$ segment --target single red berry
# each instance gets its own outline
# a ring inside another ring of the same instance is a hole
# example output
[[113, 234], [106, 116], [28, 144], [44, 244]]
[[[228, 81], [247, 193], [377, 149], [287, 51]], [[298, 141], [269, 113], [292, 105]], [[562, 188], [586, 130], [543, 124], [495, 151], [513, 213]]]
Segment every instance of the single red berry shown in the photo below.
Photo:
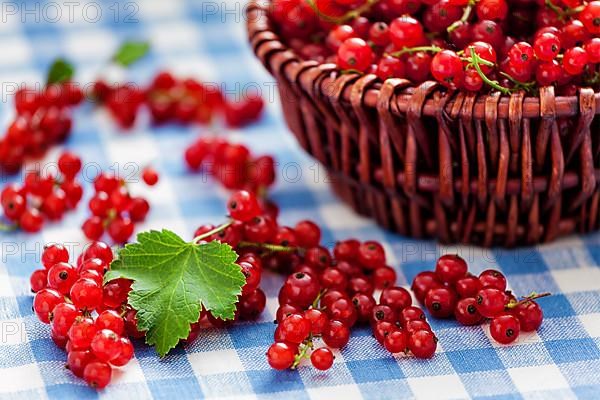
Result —
[[48, 288], [45, 288], [36, 293], [33, 303], [33, 307], [34, 311], [41, 322], [48, 324], [50, 321], [50, 314], [54, 307], [63, 302], [64, 302], [64, 296], [56, 290]]
[[392, 308], [395, 313], [399, 313], [403, 309], [411, 305], [412, 303], [412, 299], [409, 292], [405, 289], [401, 287], [390, 287], [382, 290], [380, 297], [379, 303], [382, 305], [386, 305]]
[[373, 307], [370, 320], [373, 325], [379, 322], [385, 321], [394, 323], [397, 319], [397, 315], [395, 311], [390, 306], [380, 304]]
[[55, 332], [61, 336], [67, 336], [69, 329], [77, 317], [79, 317], [83, 314], [76, 307], [71, 304], [63, 302], [56, 305], [52, 311], [49, 317], [51, 324], [52, 328]]
[[296, 234], [296, 238], [299, 246], [306, 248], [315, 247], [319, 245], [321, 237], [321, 231], [318, 225], [311, 221], [308, 220], [304, 220], [299, 222], [295, 225], [294, 230]]
[[373, 271], [373, 275], [372, 276], [374, 285], [376, 289], [382, 289], [393, 286], [395, 283], [397, 278], [396, 273], [394, 269], [388, 266], [382, 266], [384, 267], [379, 267]]
[[109, 223], [107, 231], [109, 235], [115, 243], [126, 243], [129, 239], [133, 233], [134, 229], [134, 225], [130, 218], [124, 217], [117, 217]]
[[361, 244], [358, 248], [358, 260], [365, 268], [369, 270], [373, 270], [377, 268], [385, 265], [386, 258], [385, 255], [385, 250], [381, 244], [375, 241], [366, 241]]
[[408, 338], [407, 337], [407, 333], [403, 330], [398, 329], [388, 333], [384, 340], [384, 347], [391, 353], [397, 353], [406, 351], [407, 347]]
[[67, 151], [60, 155], [58, 162], [58, 167], [60, 171], [65, 177], [68, 180], [72, 180], [82, 168], [82, 162], [80, 158], [75, 154], [71, 152]]
[[515, 316], [508, 314], [500, 315], [493, 318], [490, 325], [490, 333], [493, 338], [498, 342], [502, 344], [507, 344], [511, 343], [517, 339], [519, 335], [520, 331], [520, 327], [519, 320]]
[[567, 49], [563, 55], [562, 65], [564, 70], [570, 75], [578, 75], [582, 74], [585, 68], [588, 63], [589, 58], [587, 52], [583, 48], [579, 47], [574, 47]]
[[78, 279], [71, 288], [70, 293], [71, 299], [74, 305], [80, 309], [94, 310], [102, 304], [102, 298], [103, 292], [102, 287], [95, 282], [89, 279]]
[[42, 263], [46, 269], [49, 269], [56, 264], [60, 262], [65, 262], [65, 263], [69, 261], [69, 253], [67, 249], [63, 245], [59, 244], [52, 243], [44, 246], [44, 248], [41, 259]]
[[398, 326], [395, 323], [387, 321], [380, 321], [373, 325], [372, 328], [374, 336], [379, 343], [383, 345], [386, 337], [388, 335], [393, 331], [398, 330]]
[[482, 0], [476, 3], [476, 9], [477, 15], [479, 20], [485, 20], [502, 21], [506, 18], [508, 11], [508, 5], [506, 0]]
[[145, 183], [150, 186], [153, 186], [158, 182], [159, 178], [158, 172], [153, 168], [151, 166], [145, 167], [142, 172], [142, 178]]
[[316, 368], [320, 370], [328, 370], [333, 364], [334, 358], [333, 354], [329, 348], [325, 347], [320, 347], [322, 348], [315, 349], [312, 353], [310, 358], [312, 365]]
[[124, 331], [124, 321], [121, 315], [117, 312], [113, 310], [105, 310], [98, 315], [95, 322], [98, 330], [106, 329], [110, 330], [118, 335], [122, 335]]
[[30, 282], [31, 290], [36, 293], [43, 289], [47, 287], [47, 278], [48, 270], [44, 269], [38, 269], [33, 272], [30, 277]]
[[462, 62], [459, 56], [454, 52], [450, 50], [444, 50], [434, 55], [431, 65], [431, 73], [436, 80], [446, 87], [455, 89], [461, 86], [464, 78], [464, 72]]
[[84, 234], [88, 239], [93, 240], [97, 240], [101, 238], [104, 233], [104, 227], [102, 218], [97, 216], [91, 216], [90, 218], [86, 219], [82, 225], [82, 230]]
[[44, 222], [43, 216], [41, 214], [37, 209], [33, 208], [24, 211], [19, 219], [19, 224], [22, 230], [28, 233], [34, 233], [38, 232], [42, 229]]
[[287, 298], [291, 304], [301, 307], [308, 307], [315, 299], [319, 293], [320, 285], [316, 277], [302, 272], [297, 272], [288, 277], [282, 289], [285, 293]]
[[251, 220], [259, 215], [261, 211], [256, 195], [245, 190], [241, 190], [233, 193], [228, 202], [228, 210], [232, 218], [239, 221], [246, 222]]
[[466, 261], [457, 255], [444, 255], [438, 259], [435, 269], [436, 276], [439, 281], [450, 284], [454, 284], [457, 280], [466, 276], [468, 269]]
[[357, 311], [354, 305], [350, 299], [346, 298], [340, 298], [332, 303], [326, 310], [327, 313], [330, 319], [339, 321], [343, 323], [346, 327], [352, 327], [356, 323], [358, 316]]
[[583, 24], [589, 33], [593, 35], [600, 35], [600, 1], [593, 1], [589, 2], [579, 14], [579, 19]]
[[501, 291], [505, 291], [507, 286], [507, 281], [503, 274], [496, 270], [490, 269], [484, 271], [480, 274], [478, 279], [481, 283], [481, 287], [484, 288], [490, 287], [491, 288], [495, 288]]
[[67, 366], [70, 371], [76, 376], [83, 379], [83, 373], [86, 366], [95, 359], [91, 351], [87, 350], [72, 350], [68, 352], [67, 361]]
[[348, 240], [336, 242], [335, 246], [333, 251], [335, 259], [339, 261], [347, 261], [351, 262], [355, 260], [358, 256], [359, 248], [361, 244], [358, 240], [354, 239], [346, 239]]
[[92, 388], [97, 389], [101, 389], [107, 386], [110, 381], [112, 373], [112, 370], [109, 364], [101, 361], [94, 361], [87, 364], [84, 369], [83, 378]]
[[402, 326], [406, 326], [409, 321], [420, 320], [425, 321], [426, 317], [423, 311], [419, 308], [415, 306], [410, 306], [405, 308], [400, 312], [399, 316], [399, 320]]
[[587, 53], [589, 58], [590, 63], [600, 63], [600, 38], [592, 38], [585, 42], [585, 43], [583, 47]]
[[337, 25], [334, 29], [330, 30], [326, 38], [325, 43], [332, 51], [337, 52], [342, 43], [351, 38], [356, 37], [355, 33], [353, 29], [350, 25]]
[[469, 274], [464, 277], [457, 280], [454, 286], [456, 292], [460, 298], [475, 297], [479, 290], [483, 287], [482, 283], [478, 277]]
[[77, 317], [69, 329], [68, 334], [69, 340], [71, 345], [73, 349], [82, 350], [88, 349], [97, 331], [97, 329], [92, 318], [90, 317], [81, 316]]
[[322, 287], [328, 289], [334, 289], [342, 291], [346, 290], [348, 285], [348, 281], [345, 274], [338, 269], [333, 267], [329, 267], [324, 270], [320, 275], [320, 282]]
[[284, 338], [286, 342], [295, 343], [299, 344], [303, 342], [310, 333], [311, 325], [310, 321], [305, 318], [299, 314], [292, 314], [282, 320], [280, 324], [281, 333]]
[[371, 48], [363, 39], [357, 38], [349, 38], [342, 43], [337, 52], [337, 56], [339, 67], [345, 70], [349, 70], [366, 71], [372, 64], [374, 56]]
[[535, 331], [541, 326], [543, 319], [543, 312], [540, 306], [534, 301], [527, 301], [522, 303], [521, 303], [511, 310], [511, 312], [514, 316], [518, 318], [520, 325], [521, 330], [525, 332]]
[[90, 344], [93, 354], [101, 361], [109, 362], [116, 358], [120, 355], [121, 348], [120, 337], [114, 332], [108, 329], [102, 329], [97, 331]]
[[547, 86], [551, 85], [555, 83], [562, 77], [563, 73], [562, 69], [560, 65], [556, 60], [554, 60], [547, 62], [541, 62], [537, 65], [535, 74], [538, 85], [543, 86]]
[[110, 363], [115, 366], [123, 366], [127, 364], [132, 358], [134, 354], [134, 348], [130, 340], [125, 337], [120, 337], [120, 352], [119, 356], [112, 360]]
[[442, 283], [438, 280], [437, 276], [434, 272], [430, 271], [423, 271], [416, 275], [411, 286], [412, 291], [415, 293], [415, 297], [421, 302], [423, 302], [427, 293], [432, 289], [442, 287]]
[[78, 278], [77, 271], [73, 266], [65, 262], [61, 262], [56, 264], [48, 270], [47, 280], [48, 278], [48, 287], [55, 289], [64, 295], [68, 295], [72, 286]]
[[425, 297], [425, 304], [429, 312], [436, 318], [447, 318], [453, 315], [456, 304], [458, 299], [455, 291], [450, 288], [444, 287], [430, 290]]
[[84, 251], [82, 255], [82, 259], [85, 260], [92, 258], [99, 258], [105, 265], [109, 265], [113, 260], [114, 256], [112, 250], [110, 246], [104, 242], [98, 241], [94, 241], [87, 246]]
[[374, 298], [370, 295], [362, 293], [358, 293], [353, 296], [352, 301], [357, 313], [358, 320], [361, 322], [368, 322], [372, 315], [372, 311], [376, 304]]
[[408, 347], [415, 357], [423, 359], [430, 358], [434, 356], [437, 345], [437, 339], [433, 333], [429, 331], [425, 330], [420, 330], [410, 334], [408, 342]]
[[294, 362], [295, 356], [295, 349], [289, 345], [285, 343], [273, 343], [267, 351], [267, 360], [269, 364], [273, 369], [280, 370], [284, 370], [291, 367]]
[[333, 348], [341, 348], [345, 346], [348, 342], [350, 337], [350, 331], [348, 327], [341, 322], [335, 320], [331, 320], [327, 328], [323, 332], [323, 341], [329, 346]]
[[424, 320], [419, 320], [421, 319], [417, 320], [413, 320], [407, 321], [404, 327], [405, 330], [410, 334], [421, 330], [432, 331], [431, 326]]
[[481, 315], [487, 318], [492, 318], [504, 312], [505, 307], [507, 300], [506, 294], [501, 290], [494, 288], [484, 288], [479, 291], [476, 297], [477, 309]]
[[305, 319], [309, 320], [311, 325], [310, 332], [315, 335], [318, 335], [322, 333], [324, 329], [328, 326], [329, 320], [326, 314], [320, 310], [312, 308], [305, 311], [303, 315]]
[[535, 38], [534, 43], [534, 51], [537, 58], [542, 61], [553, 61], [560, 52], [561, 44], [560, 40], [558, 36], [552, 33], [543, 33]]
[[483, 320], [483, 318], [477, 310], [477, 306], [476, 299], [471, 297], [461, 299], [457, 304], [454, 311], [454, 315], [456, 319], [460, 324], [468, 326], [480, 324]]
[[390, 38], [396, 49], [409, 48], [424, 44], [426, 40], [423, 25], [415, 19], [407, 15], [404, 15], [393, 20], [389, 28], [389, 32]]

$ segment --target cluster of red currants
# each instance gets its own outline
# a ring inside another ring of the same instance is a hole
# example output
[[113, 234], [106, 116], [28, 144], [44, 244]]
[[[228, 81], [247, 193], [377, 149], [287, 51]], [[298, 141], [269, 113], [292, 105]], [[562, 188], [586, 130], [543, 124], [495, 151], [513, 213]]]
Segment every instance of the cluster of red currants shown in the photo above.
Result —
[[8, 173], [15, 173], [19, 171], [27, 158], [37, 159], [45, 155], [48, 148], [57, 143], [64, 141], [70, 132], [72, 123], [69, 108], [80, 103], [84, 97], [78, 86], [70, 82], [61, 84], [51, 84], [39, 91], [31, 88], [20, 88], [15, 95], [15, 102], [16, 116], [8, 128], [5, 136], [0, 139], [0, 169]]
[[64, 152], [58, 158], [58, 169], [60, 173], [58, 177], [51, 174], [43, 174], [37, 171], [28, 172], [25, 176], [23, 185], [11, 184], [4, 187], [0, 195], [0, 200], [5, 217], [25, 232], [32, 233], [40, 231], [43, 226], [45, 219], [52, 220], [60, 220], [66, 211], [74, 209], [82, 198], [83, 190], [76, 177], [82, 166], [82, 162], [78, 156], [70, 152]]
[[425, 271], [417, 274], [413, 281], [412, 289], [418, 300], [424, 303], [431, 315], [437, 318], [445, 318], [454, 317], [460, 323], [467, 326], [480, 324], [491, 318], [490, 334], [498, 342], [504, 344], [512, 343], [518, 338], [520, 331], [528, 332], [537, 330], [541, 326], [543, 318], [543, 313], [541, 308], [534, 300], [549, 294], [533, 294], [519, 301], [507, 288], [507, 280], [501, 272], [491, 269], [483, 271], [478, 277], [468, 273], [468, 267], [466, 261], [457, 255], [444, 255], [437, 260], [435, 271]]
[[516, 90], [532, 91], [541, 86], [556, 85], [561, 93], [572, 94], [575, 88], [584, 85], [598, 86], [600, 82], [600, 1], [558, 0], [556, 5], [550, 0], [533, 2], [498, 0], [355, 0], [273, 0], [271, 14], [281, 34], [287, 39], [290, 46], [304, 58], [337, 63], [341, 69], [375, 74], [383, 80], [390, 78], [406, 78], [417, 84], [432, 78], [448, 88], [479, 92], [494, 90], [510, 93]]
[[[89, 201], [88, 206], [92, 215], [82, 223], [83, 234], [90, 240], [99, 240], [106, 232], [115, 243], [126, 243], [133, 233], [135, 223], [143, 221], [150, 209], [150, 204], [144, 197], [131, 195], [124, 180], [113, 173], [103, 172], [96, 177], [93, 182], [95, 192]], [[150, 168], [146, 168], [142, 173], [142, 178], [147, 185], [154, 185], [158, 180], [157, 172]]]
[[110, 381], [113, 367], [120, 367], [126, 365], [134, 355], [134, 348], [128, 336], [139, 337], [135, 320], [135, 311], [125, 308], [131, 281], [124, 279], [118, 279], [102, 286], [103, 277], [113, 259], [113, 253], [109, 246], [102, 242], [92, 242], [80, 255], [75, 266], [69, 263], [70, 256], [68, 251], [64, 246], [56, 244], [47, 245], [42, 254], [42, 263], [44, 268], [33, 272], [30, 279], [32, 291], [36, 293], [33, 302], [33, 309], [40, 321], [51, 326], [51, 337], [56, 345], [67, 352], [67, 368], [76, 376], [82, 378], [91, 386], [98, 389], [105, 387]]
[[262, 98], [257, 93], [248, 93], [236, 99], [228, 99], [224, 97], [218, 85], [204, 83], [190, 78], [186, 79], [178, 79], [168, 72], [163, 71], [157, 74], [147, 88], [142, 88], [134, 84], [123, 84], [111, 85], [101, 80], [94, 83], [93, 97], [107, 108], [122, 128], [132, 127], [142, 106], [146, 105], [155, 124], [174, 122], [185, 124], [197, 123], [202, 124], [208, 124], [218, 115], [222, 116], [226, 124], [231, 127], [241, 127], [258, 119], [264, 106]]
[[241, 144], [232, 143], [218, 137], [200, 137], [186, 149], [184, 156], [187, 166], [192, 170], [197, 171], [203, 167], [228, 189], [244, 189], [254, 192], [266, 189], [275, 182], [275, 163], [273, 157], [268, 155], [253, 157], [247, 147]]

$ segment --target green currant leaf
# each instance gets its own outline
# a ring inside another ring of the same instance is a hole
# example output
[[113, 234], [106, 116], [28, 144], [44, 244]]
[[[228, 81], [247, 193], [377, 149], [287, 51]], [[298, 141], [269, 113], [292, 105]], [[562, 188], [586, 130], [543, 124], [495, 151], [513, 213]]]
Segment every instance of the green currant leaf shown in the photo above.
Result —
[[124, 67], [128, 67], [129, 66], [146, 55], [150, 48], [150, 44], [147, 42], [129, 41], [125, 41], [117, 51], [113, 57], [112, 61]]
[[72, 64], [67, 61], [60, 58], [55, 60], [48, 71], [47, 80], [47, 85], [58, 83], [62, 83], [71, 80], [74, 74], [74, 68]]
[[224, 319], [233, 319], [235, 311], [235, 306], [246, 278], [236, 263], [237, 255], [229, 245], [214, 241], [202, 244], [195, 244], [187, 242], [171, 231], [166, 230], [158, 231], [153, 230], [138, 234], [136, 243], [127, 244], [118, 254], [104, 278], [105, 282], [120, 278], [126, 278], [134, 280], [128, 299], [129, 304], [137, 311], [138, 328], [146, 333], [146, 342], [150, 345], [155, 345], [157, 353], [162, 357], [182, 339], [186, 338], [191, 329], [190, 325], [198, 320], [202, 304], [213, 316]]

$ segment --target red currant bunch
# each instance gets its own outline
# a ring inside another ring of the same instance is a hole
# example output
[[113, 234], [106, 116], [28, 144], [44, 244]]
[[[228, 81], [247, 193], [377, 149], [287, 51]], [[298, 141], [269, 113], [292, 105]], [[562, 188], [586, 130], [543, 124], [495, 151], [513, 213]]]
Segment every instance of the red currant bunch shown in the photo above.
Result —
[[253, 157], [247, 147], [241, 144], [232, 143], [223, 139], [202, 137], [191, 144], [186, 150], [184, 156], [186, 164], [191, 170], [196, 171], [202, 168], [216, 178], [225, 187], [229, 189], [243, 189], [253, 192], [263, 191], [275, 182], [275, 163], [274, 158], [268, 155]]
[[412, 284], [412, 289], [418, 300], [424, 303], [430, 314], [437, 318], [445, 318], [454, 317], [461, 325], [478, 325], [491, 318], [490, 334], [498, 343], [507, 344], [513, 342], [517, 339], [521, 330], [527, 332], [537, 330], [543, 321], [543, 313], [541, 308], [535, 300], [548, 294], [532, 294], [519, 301], [507, 288], [507, 280], [501, 272], [493, 269], [489, 269], [476, 276], [469, 273], [467, 262], [458, 255], [444, 255], [437, 260], [435, 271], [425, 271], [416, 275]]
[[[83, 222], [82, 227], [83, 234], [90, 240], [99, 240], [106, 232], [114, 243], [126, 243], [133, 234], [135, 224], [144, 220], [150, 209], [150, 205], [144, 197], [131, 195], [124, 180], [113, 173], [103, 172], [94, 179], [94, 194], [88, 202], [88, 207], [92, 215]], [[147, 170], [142, 174], [144, 181], [154, 184], [158, 179], [158, 175], [148, 174]]]
[[77, 178], [82, 166], [80, 158], [72, 152], [63, 152], [58, 159], [58, 166], [59, 176], [55, 176], [49, 173], [43, 174], [37, 171], [27, 172], [22, 185], [10, 184], [4, 187], [0, 194], [0, 201], [5, 218], [17, 227], [28, 233], [33, 233], [41, 230], [46, 220], [55, 221], [60, 220], [67, 211], [75, 209], [83, 194], [83, 189]]
[[103, 242], [92, 242], [79, 257], [75, 265], [70, 263], [70, 252], [61, 244], [50, 244], [45, 246], [41, 257], [43, 268], [33, 272], [30, 279], [32, 289], [35, 293], [33, 308], [40, 321], [50, 325], [50, 334], [56, 345], [67, 352], [67, 368], [76, 376], [82, 378], [92, 387], [102, 389], [110, 382], [113, 368], [126, 365], [134, 354], [134, 348], [128, 336], [138, 337], [139, 332], [128, 311], [123, 318], [121, 310], [125, 309], [131, 281], [124, 279], [117, 279], [103, 286], [103, 276], [110, 267], [113, 256], [111, 248]]
[[47, 150], [54, 145], [63, 142], [69, 135], [72, 123], [70, 112], [70, 108], [80, 103], [84, 99], [80, 87], [70, 81], [58, 84], [51, 84], [39, 90], [24, 87], [15, 92], [15, 102], [16, 116], [9, 126], [5, 136], [0, 139], [0, 169], [8, 173], [17, 173], [27, 159], [38, 159], [45, 155]]

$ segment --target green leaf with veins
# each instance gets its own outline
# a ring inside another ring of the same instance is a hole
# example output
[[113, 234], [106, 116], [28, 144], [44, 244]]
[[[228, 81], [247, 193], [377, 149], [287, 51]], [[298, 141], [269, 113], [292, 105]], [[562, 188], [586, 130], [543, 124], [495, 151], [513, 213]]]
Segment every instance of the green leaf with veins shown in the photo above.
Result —
[[213, 316], [224, 319], [233, 319], [235, 311], [235, 306], [246, 278], [236, 263], [237, 255], [229, 245], [214, 241], [202, 244], [188, 243], [169, 230], [153, 231], [138, 234], [136, 243], [127, 244], [118, 254], [104, 278], [105, 283], [121, 277], [134, 280], [127, 302], [137, 311], [138, 328], [142, 331], [146, 331], [146, 343], [156, 346], [157, 353], [162, 357], [178, 344], [179, 340], [187, 337], [191, 329], [190, 325], [198, 320], [202, 304]]

